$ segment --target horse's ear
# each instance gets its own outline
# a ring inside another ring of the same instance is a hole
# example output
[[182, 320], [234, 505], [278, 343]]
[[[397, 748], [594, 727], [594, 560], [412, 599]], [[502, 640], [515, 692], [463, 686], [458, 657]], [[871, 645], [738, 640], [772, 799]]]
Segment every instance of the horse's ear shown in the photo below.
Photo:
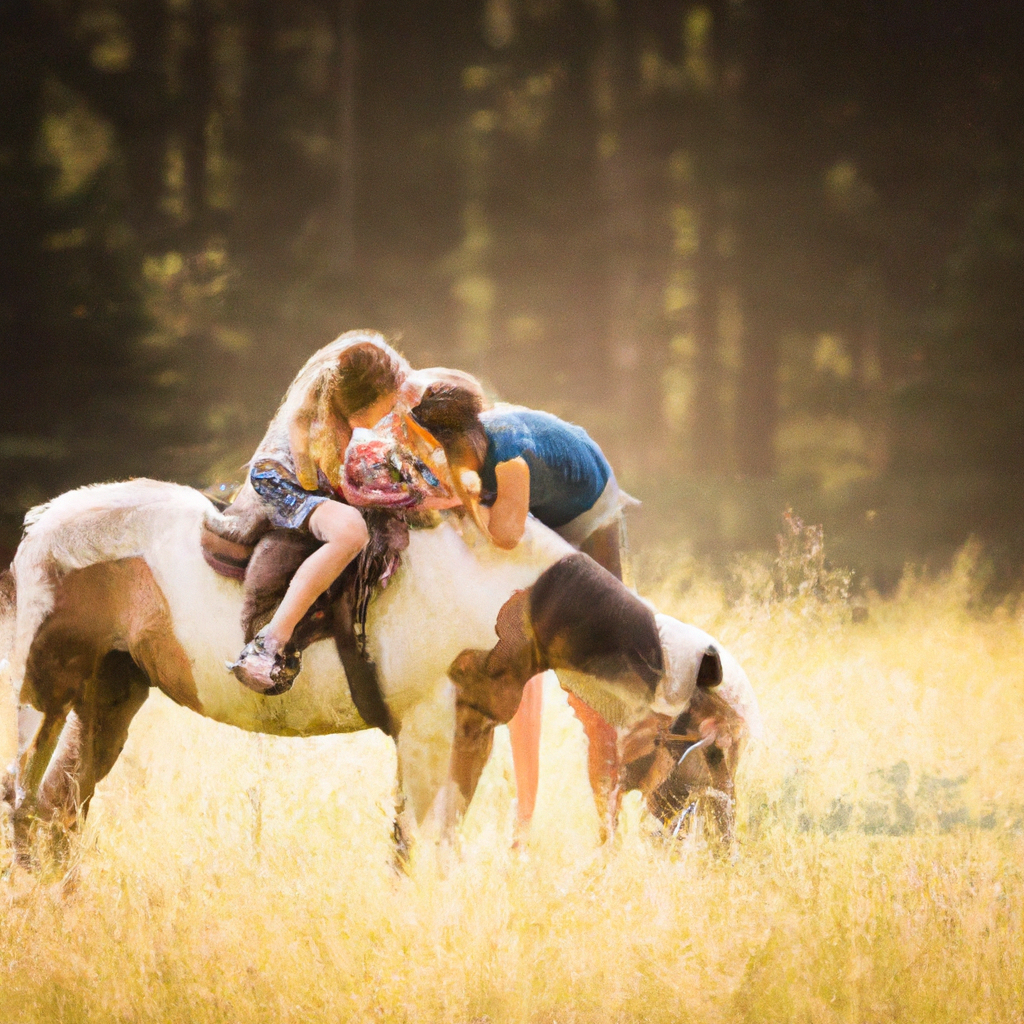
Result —
[[448, 673], [458, 689], [458, 704], [470, 707], [499, 723], [505, 724], [513, 717], [519, 705], [526, 682], [539, 670], [534, 640], [529, 618], [529, 591], [517, 591], [500, 609], [495, 628], [499, 641], [489, 652], [467, 649], [460, 653], [453, 662]]

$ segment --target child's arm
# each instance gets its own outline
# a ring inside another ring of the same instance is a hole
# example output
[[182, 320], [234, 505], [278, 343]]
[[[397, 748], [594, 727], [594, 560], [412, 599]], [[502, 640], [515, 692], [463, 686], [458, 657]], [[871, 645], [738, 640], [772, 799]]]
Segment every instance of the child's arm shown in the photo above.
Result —
[[497, 493], [495, 501], [490, 510], [488, 527], [492, 538], [497, 545], [505, 550], [514, 548], [523, 535], [530, 502], [530, 473], [528, 464], [521, 456], [501, 463], [496, 466]]

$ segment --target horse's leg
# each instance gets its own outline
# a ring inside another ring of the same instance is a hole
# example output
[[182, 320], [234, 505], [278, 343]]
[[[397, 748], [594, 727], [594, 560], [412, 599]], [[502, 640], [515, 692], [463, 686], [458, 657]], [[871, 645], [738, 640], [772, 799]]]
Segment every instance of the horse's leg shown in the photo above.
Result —
[[97, 667], [97, 650], [86, 633], [68, 631], [62, 614], [54, 613], [40, 628], [34, 637], [26, 664], [24, 679], [15, 683], [19, 690], [27, 684], [42, 704], [42, 718], [34, 732], [30, 729], [35, 713], [27, 709], [19, 715], [19, 750], [13, 819], [15, 855], [22, 864], [28, 861], [31, 825], [37, 815], [38, 794], [71, 709], [81, 697]]
[[598, 813], [600, 842], [605, 843], [615, 834], [621, 801], [620, 769], [617, 731], [588, 705], [570, 692], [567, 696], [570, 705], [583, 727], [587, 739], [588, 749], [587, 753], [588, 775]]
[[458, 703], [456, 709], [456, 725], [451, 757], [451, 778], [458, 790], [459, 799], [451, 810], [456, 819], [463, 815], [471, 802], [483, 770], [492, 751], [495, 721], [469, 705]]
[[36, 802], [36, 816], [66, 831], [74, 830], [80, 817], [84, 818], [96, 786], [111, 770], [126, 741], [130, 723], [148, 696], [149, 688], [148, 679], [124, 651], [112, 651], [101, 661], [94, 678], [90, 680], [61, 734], [59, 746], [40, 786]]
[[443, 805], [450, 802], [448, 788], [456, 713], [455, 688], [446, 676], [437, 684], [431, 695], [408, 708], [398, 717], [400, 724], [396, 740], [399, 774], [404, 793], [417, 824], [421, 826], [431, 813], [443, 832], [450, 826], [451, 815]]
[[707, 794], [713, 803], [713, 813], [721, 840], [726, 845], [731, 844], [735, 836], [735, 797], [733, 765], [729, 756], [716, 746], [712, 745], [703, 751], [708, 770], [711, 777], [712, 787]]
[[400, 770], [396, 776], [395, 813], [392, 830], [393, 852], [392, 866], [397, 874], [403, 874], [408, 870], [415, 832], [415, 822], [408, 805], [401, 777]]
[[13, 811], [17, 801], [17, 784], [21, 772], [22, 756], [36, 737], [44, 717], [42, 712], [27, 704], [19, 704], [16, 710], [15, 732], [16, 732], [15, 756], [0, 778], [0, 800], [9, 804], [9, 810]]
[[[30, 709], [19, 709], [19, 754], [17, 762], [17, 776], [14, 781], [12, 797], [13, 810], [11, 815], [15, 856], [20, 863], [27, 864], [29, 860], [30, 832], [32, 823], [35, 818], [37, 792], [49, 765], [68, 716], [68, 708], [59, 708], [43, 713], [34, 732], [29, 728], [38, 715], [37, 711]], [[23, 733], [20, 727], [24, 721], [27, 728]]]
[[69, 708], [58, 708], [43, 713], [34, 732], [25, 737], [25, 741], [19, 750], [18, 767], [18, 787], [21, 791], [22, 800], [34, 797], [49, 765], [68, 714]]

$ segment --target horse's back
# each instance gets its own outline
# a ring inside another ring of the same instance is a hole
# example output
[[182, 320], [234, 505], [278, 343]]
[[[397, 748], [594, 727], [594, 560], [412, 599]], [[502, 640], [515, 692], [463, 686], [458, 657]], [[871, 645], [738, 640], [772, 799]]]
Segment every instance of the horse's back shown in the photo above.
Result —
[[[87, 487], [62, 495], [30, 514], [26, 536], [16, 558], [18, 601], [15, 677], [24, 680], [28, 652], [54, 607], [60, 588], [68, 588], [74, 574], [100, 564], [141, 560], [146, 572], [122, 573], [134, 588], [132, 603], [167, 610], [150, 618], [148, 676], [175, 699], [209, 717], [250, 730], [297, 736], [352, 731], [367, 727], [353, 706], [345, 674], [333, 642], [316, 643], [305, 652], [303, 668], [289, 693], [268, 698], [244, 689], [224, 667], [242, 648], [242, 585], [213, 572], [202, 556], [199, 538], [210, 501], [192, 488], [147, 479]], [[398, 574], [372, 602], [367, 624], [371, 652], [378, 667], [384, 697], [398, 709], [429, 698], [446, 679], [448, 667], [463, 648], [492, 648], [498, 611], [516, 590], [531, 586], [546, 568], [573, 550], [555, 534], [532, 520], [520, 545], [512, 552], [499, 550], [467, 524], [461, 529], [450, 520], [432, 529], [414, 531]], [[36, 704], [29, 679], [22, 698]], [[130, 628], [118, 622], [110, 631]]]
[[[394, 580], [373, 600], [367, 621], [370, 650], [379, 667], [386, 698], [395, 695], [395, 689], [430, 672], [442, 677], [459, 653], [466, 649], [491, 649], [497, 640], [495, 627], [500, 609], [516, 591], [530, 587], [548, 567], [575, 549], [540, 523], [531, 519], [523, 540], [512, 552], [498, 548], [467, 522], [459, 530], [451, 519], [429, 530], [412, 530], [408, 549]], [[402, 643], [393, 643], [395, 636], [402, 636]]]
[[305, 668], [290, 695], [267, 699], [242, 688], [224, 666], [242, 648], [242, 585], [215, 574], [202, 557], [199, 540], [205, 515], [212, 505], [200, 492], [176, 484], [142, 479], [88, 487], [69, 492], [29, 513], [25, 538], [14, 560], [18, 582], [16, 642], [11, 671], [24, 703], [46, 704], [45, 681], [29, 671], [29, 656], [43, 644], [55, 644], [70, 632], [95, 634], [97, 658], [103, 642], [130, 650], [153, 684], [182, 704], [216, 720], [251, 730], [292, 736], [353, 731], [367, 727], [353, 707], [343, 669], [333, 644], [320, 643], [308, 651]]

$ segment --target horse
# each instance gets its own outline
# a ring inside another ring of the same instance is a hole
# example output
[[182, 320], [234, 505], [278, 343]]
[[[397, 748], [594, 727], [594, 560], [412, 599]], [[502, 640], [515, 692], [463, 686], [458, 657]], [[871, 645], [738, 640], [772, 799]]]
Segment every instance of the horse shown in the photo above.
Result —
[[[153, 687], [198, 714], [254, 732], [300, 737], [368, 729], [353, 701], [338, 651], [332, 641], [315, 642], [305, 653], [302, 669], [290, 691], [273, 697], [243, 689], [224, 666], [242, 645], [242, 584], [215, 573], [200, 553], [200, 534], [214, 507], [202, 493], [182, 485], [139, 479], [75, 489], [30, 512], [12, 567], [14, 580], [13, 642], [2, 668], [19, 701], [19, 753], [6, 782], [18, 857], [26, 860], [31, 824], [40, 819], [71, 830], [86, 813], [97, 784], [109, 773], [124, 746], [132, 720]], [[554, 667], [565, 686], [624, 726], [641, 719], [655, 706], [670, 716], [684, 713], [686, 701], [665, 695], [662, 653], [652, 610], [610, 574], [532, 519], [522, 542], [509, 552], [487, 541], [470, 519], [455, 512], [441, 515], [439, 526], [411, 530], [408, 547], [386, 588], [374, 594], [366, 616], [366, 639], [396, 740], [399, 776], [396, 839], [402, 842], [414, 823], [448, 835], [473, 796], [495, 724], [511, 719], [528, 677]]]

